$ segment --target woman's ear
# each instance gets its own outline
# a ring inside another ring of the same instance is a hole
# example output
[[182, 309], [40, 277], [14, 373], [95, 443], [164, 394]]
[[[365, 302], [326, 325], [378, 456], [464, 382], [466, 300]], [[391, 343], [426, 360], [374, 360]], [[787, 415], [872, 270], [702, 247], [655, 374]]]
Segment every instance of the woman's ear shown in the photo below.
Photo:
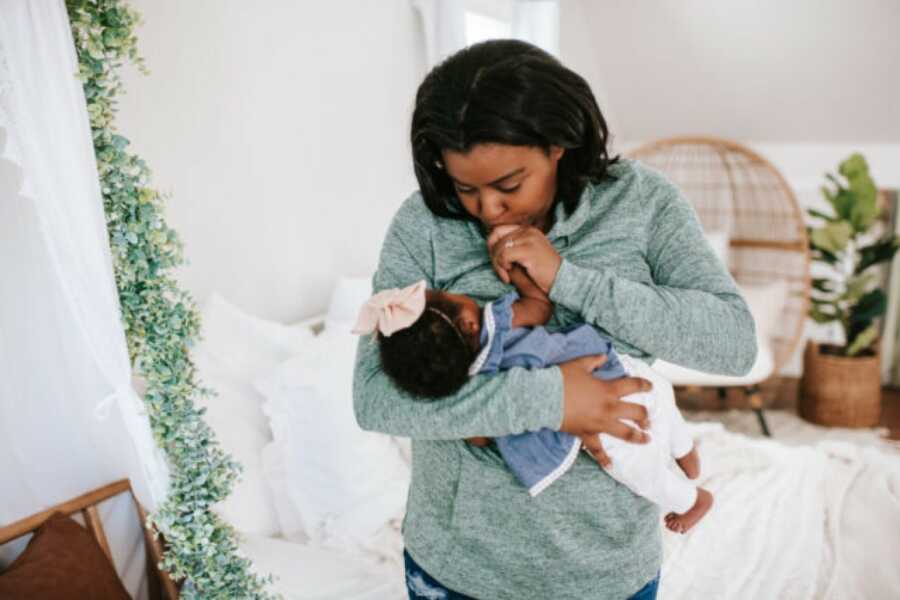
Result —
[[550, 158], [554, 160], [554, 161], [558, 161], [563, 155], [565, 151], [565, 148], [560, 146], [555, 145], [551, 145], [550, 148], [551, 152], [550, 153]]
[[468, 335], [472, 335], [477, 332], [478, 326], [477, 322], [476, 322], [470, 318], [463, 317], [458, 320], [458, 325], [464, 333]]

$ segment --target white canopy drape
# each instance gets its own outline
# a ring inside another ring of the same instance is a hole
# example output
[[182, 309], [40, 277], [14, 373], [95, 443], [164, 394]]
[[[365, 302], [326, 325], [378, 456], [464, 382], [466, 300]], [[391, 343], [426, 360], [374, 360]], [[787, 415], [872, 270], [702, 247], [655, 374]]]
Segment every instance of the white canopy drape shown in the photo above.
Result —
[[[167, 494], [168, 472], [163, 452], [154, 443], [144, 405], [132, 387], [132, 375], [122, 326], [89, 123], [68, 17], [63, 0], [32, 2], [0, 0], [0, 274], [0, 454], [3, 458], [0, 482], [0, 523], [6, 524], [119, 478], [129, 477], [139, 501], [152, 512]], [[100, 506], [120, 575], [134, 596], [143, 576], [143, 540], [130, 499], [122, 496]], [[0, 548], [0, 567], [16, 555], [26, 540]]]

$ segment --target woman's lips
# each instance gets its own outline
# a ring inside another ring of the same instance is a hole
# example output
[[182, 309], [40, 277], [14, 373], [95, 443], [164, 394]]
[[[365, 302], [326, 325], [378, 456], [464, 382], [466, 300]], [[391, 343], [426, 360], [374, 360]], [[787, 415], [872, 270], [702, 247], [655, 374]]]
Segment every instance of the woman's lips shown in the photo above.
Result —
[[526, 219], [527, 220], [523, 220], [516, 222], [504, 222], [488, 225], [488, 229], [492, 230], [498, 227], [505, 226], [527, 226], [531, 221]]

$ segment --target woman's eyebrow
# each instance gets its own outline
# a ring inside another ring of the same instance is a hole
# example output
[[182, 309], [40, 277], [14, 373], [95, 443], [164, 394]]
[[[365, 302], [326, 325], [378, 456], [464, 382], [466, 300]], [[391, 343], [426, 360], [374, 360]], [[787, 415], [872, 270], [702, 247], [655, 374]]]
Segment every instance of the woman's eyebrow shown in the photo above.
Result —
[[[524, 166], [519, 168], [495, 180], [488, 183], [487, 185], [491, 185], [496, 184], [504, 180], [514, 176], [520, 173], [525, 170]], [[471, 185], [456, 179], [450, 174], [451, 179], [458, 184], [465, 186], [469, 186]]]

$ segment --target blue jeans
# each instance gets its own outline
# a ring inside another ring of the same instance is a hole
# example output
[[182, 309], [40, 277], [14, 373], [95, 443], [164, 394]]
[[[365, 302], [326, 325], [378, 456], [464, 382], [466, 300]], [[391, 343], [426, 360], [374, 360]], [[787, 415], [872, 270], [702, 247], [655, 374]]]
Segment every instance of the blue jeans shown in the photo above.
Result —
[[[478, 600], [471, 597], [448, 589], [427, 574], [412, 558], [405, 549], [403, 554], [405, 567], [407, 588], [410, 600]], [[627, 600], [656, 600], [660, 575], [658, 571], [657, 576]]]

